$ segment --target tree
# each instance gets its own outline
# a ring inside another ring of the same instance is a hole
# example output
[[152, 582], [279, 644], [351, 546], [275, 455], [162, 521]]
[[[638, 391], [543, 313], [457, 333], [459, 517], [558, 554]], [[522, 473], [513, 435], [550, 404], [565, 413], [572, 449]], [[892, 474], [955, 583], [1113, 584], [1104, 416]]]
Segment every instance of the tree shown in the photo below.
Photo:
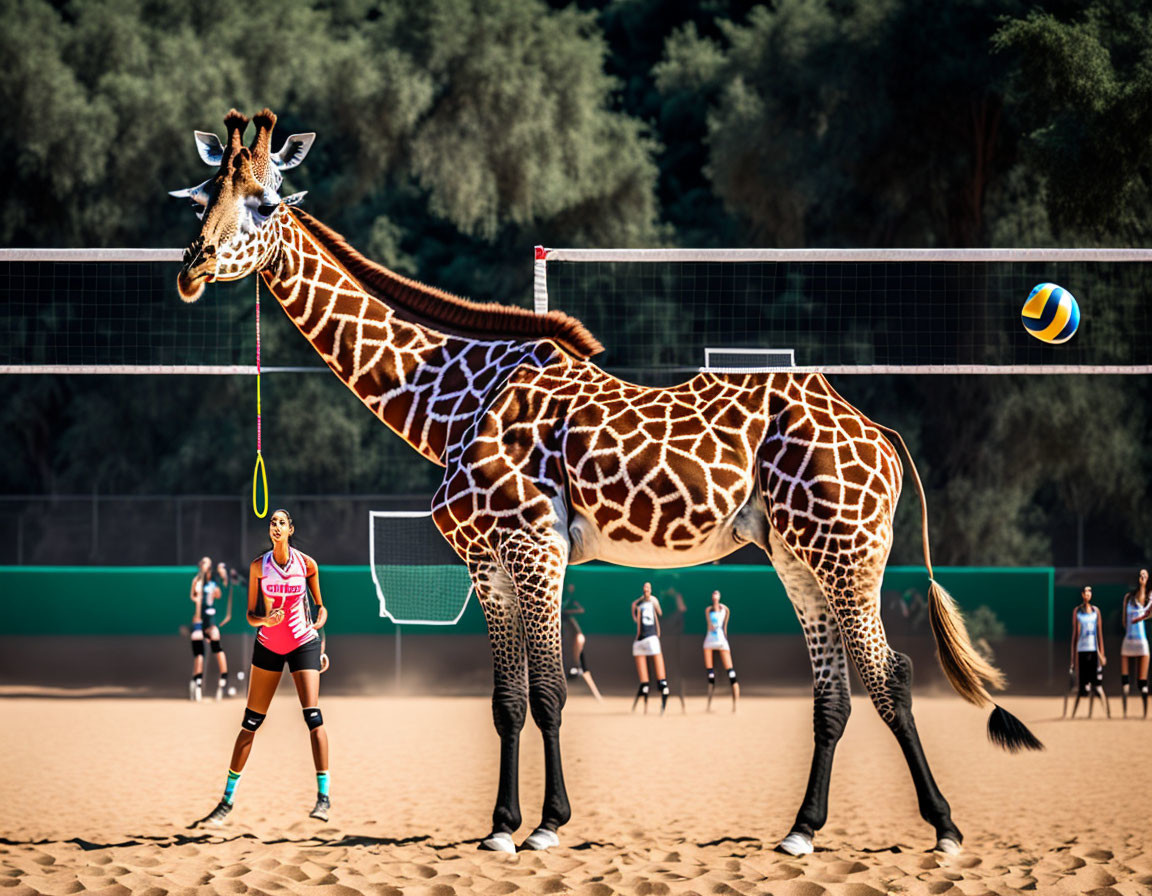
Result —
[[904, 2], [830, 4], [786, 0], [751, 10], [746, 25], [722, 24], [723, 42], [699, 36], [688, 26], [668, 41], [665, 57], [653, 74], [668, 97], [684, 96], [708, 105], [709, 177], [728, 208], [745, 219], [754, 242], [772, 245], [978, 245], [986, 236], [984, 212], [988, 196], [1012, 164], [1011, 142], [1005, 141], [1002, 84], [1008, 62], [992, 54], [988, 43], [997, 15], [1017, 9], [1016, 2], [971, 2], [934, 7]]
[[1146, 136], [1152, 121], [1152, 15], [1146, 4], [1122, 0], [1099, 0], [1089, 4], [1055, 4], [1056, 10], [1035, 10], [1004, 22], [993, 37], [993, 46], [1013, 65], [1012, 100], [1020, 112], [1029, 162], [1043, 178], [1049, 216], [1055, 231], [1069, 236], [1146, 243], [1150, 232], [1147, 209], [1152, 197], [1149, 186], [1152, 171], [1152, 146]]

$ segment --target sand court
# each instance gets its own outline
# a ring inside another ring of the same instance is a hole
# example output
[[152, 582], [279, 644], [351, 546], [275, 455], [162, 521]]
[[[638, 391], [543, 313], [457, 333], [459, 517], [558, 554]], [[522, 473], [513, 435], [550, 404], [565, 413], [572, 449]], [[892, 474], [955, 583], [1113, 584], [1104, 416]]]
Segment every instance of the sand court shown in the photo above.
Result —
[[[495, 855], [476, 851], [477, 839], [487, 833], [496, 780], [498, 744], [486, 698], [331, 697], [322, 702], [331, 740], [333, 818], [327, 825], [307, 819], [315, 788], [305, 727], [295, 700], [283, 691], [273, 703], [237, 792], [236, 807], [225, 827], [207, 832], [184, 827], [210, 810], [222, 791], [230, 747], [243, 710], [239, 699], [218, 704], [146, 699], [5, 699], [0, 770], [0, 887], [7, 893], [353, 893], [481, 894], [740, 893], [805, 894], [1083, 892], [1132, 894], [1152, 892], [1152, 840], [1146, 823], [1152, 773], [1146, 760], [1152, 721], [1058, 721], [1060, 699], [1025, 698], [1005, 702], [1048, 746], [1043, 754], [1009, 756], [984, 740], [985, 713], [950, 697], [918, 697], [914, 708], [927, 756], [966, 840], [958, 858], [930, 854], [934, 833], [918, 816], [912, 784], [897, 744], [865, 699], [858, 698], [833, 771], [828, 826], [816, 837], [817, 853], [799, 860], [772, 851], [800, 806], [811, 754], [811, 701], [806, 697], [747, 698], [738, 713], [703, 714], [703, 699], [689, 699], [687, 716], [672, 702], [667, 716], [630, 714], [628, 698], [570, 698], [561, 733], [574, 820], [561, 830], [561, 847], [544, 854]], [[521, 840], [538, 821], [543, 784], [540, 736], [529, 723], [522, 743]]]

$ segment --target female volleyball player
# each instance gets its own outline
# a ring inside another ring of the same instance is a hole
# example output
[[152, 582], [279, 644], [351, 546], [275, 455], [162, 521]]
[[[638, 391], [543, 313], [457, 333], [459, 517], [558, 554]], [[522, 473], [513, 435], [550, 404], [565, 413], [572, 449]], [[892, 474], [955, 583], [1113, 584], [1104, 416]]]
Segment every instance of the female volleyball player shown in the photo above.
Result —
[[712, 592], [710, 606], [705, 610], [706, 622], [706, 634], [703, 646], [704, 660], [708, 682], [708, 694], [707, 711], [711, 711], [712, 701], [715, 688], [715, 674], [713, 664], [713, 652], [718, 650], [732, 690], [733, 712], [736, 711], [739, 695], [739, 685], [733, 665], [727, 631], [731, 610], [721, 602], [721, 593], [717, 590]]
[[1130, 675], [1133, 668], [1137, 671], [1137, 685], [1143, 705], [1143, 718], [1147, 717], [1148, 699], [1149, 645], [1143, 621], [1152, 616], [1152, 594], [1149, 589], [1149, 575], [1147, 569], [1140, 569], [1137, 586], [1125, 595], [1122, 613], [1125, 631], [1121, 649], [1121, 671], [1123, 715], [1127, 717], [1127, 700], [1130, 689]]
[[[193, 656], [193, 674], [189, 684], [189, 698], [195, 701], [202, 700], [205, 640], [208, 640], [217, 662], [219, 677], [216, 693], [216, 700], [222, 699], [227, 687], [227, 661], [220, 641], [220, 628], [231, 619], [231, 587], [226, 615], [220, 621], [217, 604], [222, 588], [212, 577], [212, 559], [206, 556], [201, 559], [191, 585], [190, 598], [194, 603], [194, 612], [190, 637]], [[216, 573], [223, 576], [219, 582], [229, 582], [226, 566], [220, 563]]]
[[659, 638], [660, 630], [659, 618], [662, 614], [659, 602], [652, 594], [650, 582], [644, 582], [642, 596], [632, 603], [632, 617], [637, 627], [632, 651], [635, 661], [640, 684], [632, 706], [633, 712], [638, 701], [643, 697], [645, 714], [648, 707], [649, 684], [647, 657], [652, 657], [655, 671], [661, 693], [661, 714], [665, 711], [669, 693], [663, 657]]
[[1072, 667], [1078, 671], [1079, 685], [1071, 716], [1075, 717], [1081, 697], [1087, 695], [1089, 699], [1088, 718], [1092, 716], [1095, 698], [1098, 694], [1110, 719], [1110, 708], [1103, 687], [1103, 668], [1106, 662], [1103, 640], [1101, 613], [1092, 603], [1092, 586], [1084, 586], [1081, 594], [1083, 602], [1074, 610], [1072, 626]]
[[[328, 741], [318, 703], [319, 681], [322, 665], [321, 628], [328, 619], [319, 588], [317, 563], [293, 546], [294, 524], [287, 511], [280, 509], [273, 513], [268, 527], [272, 548], [251, 562], [247, 621], [259, 629], [253, 652], [247, 703], [241, 729], [235, 741], [224, 795], [214, 810], [198, 823], [220, 824], [232, 809], [234, 792], [250, 752], [255, 734], [265, 718], [286, 662], [292, 675], [309, 730], [318, 788], [316, 803], [309, 816], [327, 822], [329, 809]], [[312, 622], [308, 601], [309, 591], [318, 609], [316, 621]]]
[[561, 615], [565, 627], [570, 632], [573, 664], [569, 672], [569, 677], [581, 676], [598, 702], [602, 697], [586, 664], [584, 653], [586, 638], [575, 616], [584, 614], [585, 610], [573, 596], [574, 586], [569, 585], [566, 596], [562, 604]]

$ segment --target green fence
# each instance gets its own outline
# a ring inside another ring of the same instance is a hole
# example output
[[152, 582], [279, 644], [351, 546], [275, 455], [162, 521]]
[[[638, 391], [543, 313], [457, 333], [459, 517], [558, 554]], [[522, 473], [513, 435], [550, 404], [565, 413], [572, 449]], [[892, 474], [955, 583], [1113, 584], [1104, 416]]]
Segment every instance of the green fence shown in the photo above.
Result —
[[[183, 567], [15, 567], [0, 567], [6, 589], [3, 633], [10, 635], [169, 635], [190, 623], [193, 606], [188, 596], [194, 569]], [[685, 632], [703, 634], [705, 606], [715, 588], [732, 610], [732, 630], [745, 634], [799, 633], [799, 627], [780, 581], [769, 566], [713, 565], [658, 571], [591, 565], [569, 568], [565, 589], [585, 610], [579, 621], [586, 633], [629, 635], [633, 630], [629, 609], [645, 581], [650, 581], [667, 615], [675, 610], [677, 592], [686, 604]], [[1060, 613], [1054, 614], [1054, 577], [1052, 568], [937, 568], [937, 577], [967, 612], [984, 605], [992, 609], [1010, 636], [1067, 637], [1067, 621], [1077, 596], [1059, 595]], [[325, 566], [321, 572], [322, 592], [330, 613], [330, 634], [390, 634], [396, 627], [381, 616], [369, 566]], [[885, 625], [921, 629], [928, 581], [923, 567], [890, 567], [886, 572], [882, 592]], [[405, 633], [437, 632], [484, 633], [483, 614], [473, 598], [455, 628], [404, 626]], [[234, 593], [233, 619], [225, 630], [233, 634], [244, 630], [245, 593]], [[1101, 587], [1102, 608], [1114, 596]]]

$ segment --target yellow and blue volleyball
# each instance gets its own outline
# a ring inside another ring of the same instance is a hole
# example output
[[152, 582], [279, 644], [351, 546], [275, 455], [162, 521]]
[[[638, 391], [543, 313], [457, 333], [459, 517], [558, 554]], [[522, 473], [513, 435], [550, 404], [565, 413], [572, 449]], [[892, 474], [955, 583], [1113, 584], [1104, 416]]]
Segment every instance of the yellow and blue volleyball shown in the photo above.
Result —
[[1070, 292], [1053, 283], [1041, 283], [1033, 288], [1021, 311], [1021, 320], [1024, 327], [1032, 336], [1048, 344], [1057, 345], [1068, 341], [1076, 332], [1080, 322], [1080, 312], [1078, 304]]

